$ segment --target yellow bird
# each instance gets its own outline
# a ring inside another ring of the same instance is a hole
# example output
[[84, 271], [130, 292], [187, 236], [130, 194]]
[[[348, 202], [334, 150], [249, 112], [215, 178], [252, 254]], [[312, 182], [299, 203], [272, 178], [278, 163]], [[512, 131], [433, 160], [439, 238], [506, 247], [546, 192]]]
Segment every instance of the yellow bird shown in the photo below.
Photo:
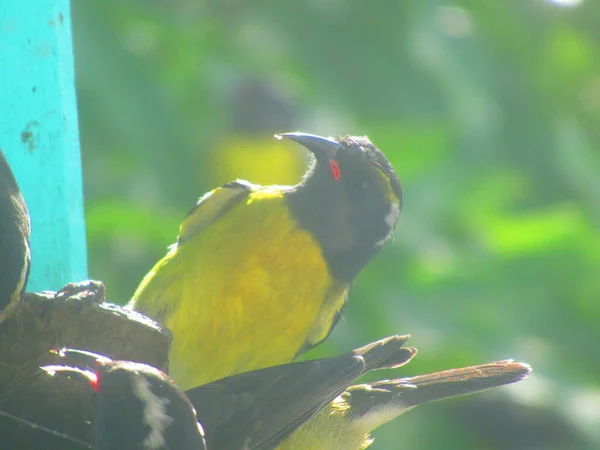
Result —
[[183, 221], [177, 242], [144, 278], [128, 306], [163, 323], [174, 333], [169, 362], [169, 373], [182, 388], [186, 389], [239, 373], [289, 362], [327, 337], [341, 316], [353, 280], [363, 267], [377, 254], [396, 226], [401, 204], [401, 190], [398, 178], [387, 158], [365, 137], [348, 136], [335, 139], [300, 133], [287, 133], [276, 137], [290, 139], [306, 147], [314, 156], [314, 160], [301, 182], [294, 186], [260, 186], [239, 180], [224, 185], [204, 195]]

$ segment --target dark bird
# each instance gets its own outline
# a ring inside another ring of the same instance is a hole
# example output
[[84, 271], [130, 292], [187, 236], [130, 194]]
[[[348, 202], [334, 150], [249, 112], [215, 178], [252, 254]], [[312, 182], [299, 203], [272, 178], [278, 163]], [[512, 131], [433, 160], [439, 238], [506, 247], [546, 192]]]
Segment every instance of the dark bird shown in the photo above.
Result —
[[0, 151], [0, 321], [18, 302], [25, 289], [29, 275], [31, 254], [29, 241], [31, 228], [29, 213], [26, 204], [12, 172], [1, 150]]
[[194, 450], [207, 448], [211, 450], [271, 450], [291, 433], [325, 407], [359, 377], [370, 370], [397, 367], [406, 363], [417, 353], [415, 349], [402, 347], [409, 336], [392, 336], [341, 356], [287, 364], [233, 376], [195, 388], [184, 394], [170, 378], [159, 370], [144, 364], [125, 361], [114, 361], [87, 351], [64, 349], [60, 351], [66, 365], [51, 365], [42, 367], [47, 373], [80, 374], [86, 377], [97, 394], [97, 403], [94, 415], [94, 446], [96, 450], [145, 449]]

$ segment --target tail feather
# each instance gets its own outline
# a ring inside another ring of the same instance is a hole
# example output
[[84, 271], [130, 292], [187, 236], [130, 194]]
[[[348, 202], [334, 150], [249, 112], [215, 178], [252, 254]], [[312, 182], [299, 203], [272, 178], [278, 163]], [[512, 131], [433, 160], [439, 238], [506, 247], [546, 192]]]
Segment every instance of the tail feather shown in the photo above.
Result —
[[371, 431], [407, 411], [422, 404], [453, 397], [470, 394], [512, 383], [518, 382], [528, 377], [531, 371], [530, 366], [509, 360], [495, 362], [411, 377], [391, 380], [385, 380], [367, 384], [355, 385], [347, 389], [336, 401], [347, 405], [348, 415], [355, 424], [366, 433]]
[[415, 386], [417, 389], [405, 389], [397, 386], [398, 394], [402, 396], [402, 402], [409, 406], [413, 406], [452, 397], [470, 394], [496, 387], [517, 382], [527, 378], [531, 371], [530, 366], [510, 360], [505, 360], [491, 363], [444, 371], [425, 375], [421, 375], [390, 382], [384, 381], [373, 383], [373, 387], [394, 390], [394, 385], [405, 384]]
[[403, 347], [410, 337], [410, 335], [397, 335], [382, 339], [355, 350], [352, 353], [363, 358], [365, 362], [365, 373], [371, 370], [388, 369], [397, 368], [407, 363], [416, 355], [417, 351], [415, 348], [407, 347]]

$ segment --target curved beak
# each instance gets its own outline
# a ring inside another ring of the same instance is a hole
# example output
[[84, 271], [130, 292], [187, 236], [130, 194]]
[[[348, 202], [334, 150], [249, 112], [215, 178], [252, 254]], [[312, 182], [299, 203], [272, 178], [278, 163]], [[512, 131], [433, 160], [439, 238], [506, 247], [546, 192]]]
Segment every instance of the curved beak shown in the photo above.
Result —
[[60, 357], [60, 361], [64, 363], [60, 365], [57, 364], [53, 365], [40, 366], [40, 368], [52, 376], [56, 374], [63, 374], [68, 376], [74, 374], [80, 375], [86, 378], [93, 390], [98, 392], [99, 388], [99, 377], [97, 372], [99, 365], [107, 363], [112, 359], [88, 351], [64, 348], [60, 349], [51, 350], [52, 353]]
[[316, 156], [317, 161], [325, 159], [335, 159], [337, 151], [341, 149], [342, 145], [333, 139], [299, 132], [295, 132], [291, 133], [284, 133], [275, 135], [276, 140], [286, 138], [298, 143], [303, 146]]
[[89, 369], [93, 369], [97, 368], [99, 364], [109, 363], [111, 359], [105, 356], [88, 351], [75, 349], [64, 348], [56, 350], [51, 350], [51, 352], [59, 356], [64, 363], [73, 366]]

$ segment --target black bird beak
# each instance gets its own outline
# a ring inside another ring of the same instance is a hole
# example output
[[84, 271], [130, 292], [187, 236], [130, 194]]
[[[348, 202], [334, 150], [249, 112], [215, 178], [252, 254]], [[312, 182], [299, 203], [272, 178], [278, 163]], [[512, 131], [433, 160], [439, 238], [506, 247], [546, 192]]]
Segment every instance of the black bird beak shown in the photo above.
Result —
[[53, 350], [50, 352], [57, 354], [65, 364], [86, 369], [95, 370], [101, 364], [111, 362], [111, 359], [102, 355], [87, 351], [74, 349], [63, 348], [59, 350]]
[[100, 365], [110, 362], [110, 358], [87, 351], [64, 348], [60, 349], [51, 350], [51, 352], [59, 356], [62, 364], [58, 364], [42, 366], [40, 368], [52, 376], [56, 374], [62, 374], [67, 376], [74, 375], [78, 375], [84, 377], [90, 385], [92, 389], [98, 392], [99, 381], [98, 376], [98, 370]]
[[335, 158], [337, 151], [341, 149], [342, 145], [333, 139], [299, 132], [292, 133], [284, 133], [275, 135], [275, 138], [280, 139], [287, 138], [302, 145], [315, 155], [317, 161], [336, 159]]

